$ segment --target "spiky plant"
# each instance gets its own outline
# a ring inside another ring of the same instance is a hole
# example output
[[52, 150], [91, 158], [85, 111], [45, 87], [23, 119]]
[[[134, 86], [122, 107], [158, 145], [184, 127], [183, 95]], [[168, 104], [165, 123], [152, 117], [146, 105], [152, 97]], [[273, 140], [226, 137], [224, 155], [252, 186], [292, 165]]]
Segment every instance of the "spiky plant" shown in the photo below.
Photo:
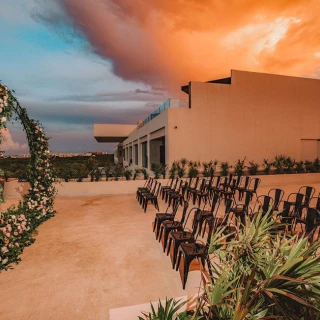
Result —
[[202, 319], [199, 317], [195, 317], [189, 316], [187, 315], [187, 311], [183, 311], [181, 312], [182, 307], [187, 303], [185, 301], [181, 303], [181, 300], [167, 299], [166, 297], [166, 300], [164, 304], [159, 300], [157, 307], [156, 309], [151, 302], [150, 306], [151, 304], [151, 312], [147, 313], [146, 312], [142, 312], [142, 313], [144, 317], [142, 317], [138, 316], [139, 320], [185, 320], [189, 319], [191, 320]]
[[266, 214], [258, 213], [252, 218], [246, 218], [245, 223], [240, 228], [236, 227], [232, 240], [226, 233], [227, 227], [219, 227], [211, 239], [209, 252], [217, 258], [212, 264], [211, 270], [212, 274], [210, 281], [205, 284], [205, 292], [201, 305], [200, 312], [207, 319], [239, 320], [244, 319], [292, 319], [296, 320], [309, 319], [320, 319], [320, 256], [316, 254], [320, 246], [320, 240], [310, 244], [307, 238], [300, 239], [295, 236], [288, 236], [284, 234], [278, 234], [275, 216], [270, 213]]

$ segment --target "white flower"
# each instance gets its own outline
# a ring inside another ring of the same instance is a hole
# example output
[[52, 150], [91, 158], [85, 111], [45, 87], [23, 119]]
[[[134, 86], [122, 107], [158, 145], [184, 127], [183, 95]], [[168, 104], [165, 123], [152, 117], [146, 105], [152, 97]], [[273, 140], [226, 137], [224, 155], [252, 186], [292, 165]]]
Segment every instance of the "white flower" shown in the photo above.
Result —
[[7, 264], [8, 260], [8, 258], [7, 258], [3, 260], [2, 263], [3, 265]]
[[0, 104], [0, 112], [1, 114], [3, 110], [2, 107], [4, 105]]
[[6, 101], [4, 101], [4, 106], [8, 106], [8, 102]]
[[2, 122], [2, 123], [7, 121], [7, 118], [5, 117], [1, 117], [0, 121]]
[[9, 251], [7, 247], [5, 246], [1, 248], [1, 252], [4, 253], [8, 252]]

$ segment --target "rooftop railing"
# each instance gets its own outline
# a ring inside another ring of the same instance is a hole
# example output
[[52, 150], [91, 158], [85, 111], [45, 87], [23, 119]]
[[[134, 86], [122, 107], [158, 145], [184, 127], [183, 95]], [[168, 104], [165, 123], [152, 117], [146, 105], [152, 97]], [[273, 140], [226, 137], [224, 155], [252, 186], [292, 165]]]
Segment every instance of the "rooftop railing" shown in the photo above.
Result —
[[183, 108], [187, 107], [187, 101], [185, 100], [173, 98], [171, 98], [167, 100], [162, 104], [152, 113], [140, 124], [138, 125], [137, 130], [139, 129], [156, 117], [161, 113], [167, 109], [170, 108]]

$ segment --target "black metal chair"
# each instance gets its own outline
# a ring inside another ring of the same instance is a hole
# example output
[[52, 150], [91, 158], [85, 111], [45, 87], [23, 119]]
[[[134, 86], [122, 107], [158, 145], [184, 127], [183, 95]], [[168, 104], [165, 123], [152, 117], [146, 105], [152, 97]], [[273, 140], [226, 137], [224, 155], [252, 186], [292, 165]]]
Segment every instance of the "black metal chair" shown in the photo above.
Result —
[[186, 195], [187, 199], [189, 202], [192, 192], [195, 190], [197, 190], [199, 182], [199, 177], [195, 177], [197, 178], [192, 179], [188, 187], [187, 186]]
[[184, 224], [185, 220], [187, 211], [189, 206], [188, 202], [184, 200], [183, 202], [183, 206], [182, 215], [180, 220], [165, 220], [161, 222], [159, 235], [158, 239], [160, 243], [163, 234], [163, 250], [165, 253], [166, 247], [167, 249], [167, 244], [169, 233], [172, 231], [181, 231], [185, 228]]
[[143, 203], [144, 213], [146, 212], [147, 206], [150, 200], [152, 202], [158, 211], [159, 211], [158, 198], [159, 192], [161, 187], [161, 183], [158, 182], [153, 193], [143, 194]]
[[[160, 227], [161, 223], [166, 220], [174, 220], [175, 217], [179, 207], [180, 203], [179, 201], [174, 201], [172, 206], [170, 205], [169, 205], [164, 213], [159, 213], [161, 212], [156, 213], [154, 222], [153, 227], [153, 232], [155, 232], [156, 238], [157, 240], [159, 236]], [[170, 211], [171, 209], [171, 213]]]
[[178, 250], [178, 254], [176, 266], [176, 271], [178, 271], [180, 265], [181, 257], [184, 256], [183, 280], [182, 283], [184, 290], [187, 281], [189, 270], [190, 265], [193, 260], [198, 259], [201, 263], [204, 270], [205, 268], [205, 264], [207, 259], [210, 242], [213, 229], [214, 222], [214, 218], [212, 217], [208, 219], [207, 224], [209, 225], [209, 229], [206, 243], [200, 242], [196, 238], [196, 241], [192, 243], [181, 243], [181, 244]]
[[164, 199], [164, 194], [165, 196], [164, 190], [170, 190], [172, 187], [173, 183], [175, 179], [176, 178], [173, 178], [169, 179], [167, 184], [166, 186], [162, 186], [161, 189], [160, 194], [162, 198], [163, 201]]
[[304, 201], [304, 194], [300, 193], [290, 193], [288, 196], [287, 201], [291, 203], [292, 204], [294, 208], [292, 213], [296, 216], [300, 216], [301, 218], [302, 209], [302, 205]]
[[241, 201], [245, 190], [247, 189], [250, 183], [251, 179], [249, 176], [243, 177], [245, 176], [242, 176], [238, 186], [236, 189], [238, 192], [238, 200]]
[[[243, 203], [239, 203], [239, 202], [233, 207], [230, 209], [231, 216], [229, 219], [231, 223], [233, 217], [235, 217], [235, 225], [237, 225], [240, 227], [245, 224], [245, 219], [246, 215], [252, 214], [252, 211], [250, 207], [251, 199], [252, 201], [253, 196], [252, 192], [248, 191], [244, 191], [244, 196], [245, 198]], [[237, 223], [240, 222], [240, 225]]]
[[138, 187], [136, 193], [136, 199], [139, 201], [141, 193], [150, 191], [152, 186], [152, 184], [154, 180], [154, 179], [150, 177], [150, 178], [146, 180], [143, 186], [144, 187]]
[[[315, 192], [316, 191], [314, 187], [308, 186], [303, 186], [299, 189], [298, 193], [300, 193], [304, 194], [304, 199], [302, 205], [301, 203], [300, 211], [305, 208], [308, 208], [309, 206], [310, 201], [313, 196]], [[300, 217], [302, 213], [303, 212], [300, 212]]]
[[150, 187], [146, 189], [139, 190], [138, 194], [137, 195], [138, 201], [141, 206], [143, 206], [143, 200], [144, 196], [149, 194], [154, 194], [155, 190], [156, 190], [157, 184], [158, 183], [154, 178], [151, 182]]
[[259, 195], [261, 196], [257, 197], [256, 203], [255, 203], [253, 211], [254, 213], [258, 212], [262, 212], [262, 214], [266, 214], [268, 211], [273, 209], [273, 199], [270, 197], [272, 196], [264, 195]]
[[179, 181], [179, 178], [174, 178], [174, 180], [172, 186], [169, 188], [164, 189], [162, 193], [162, 200], [167, 199], [167, 193], [173, 191], [177, 190], [176, 189], [176, 187]]
[[279, 212], [277, 215], [277, 219], [278, 221], [275, 226], [276, 226], [276, 230], [277, 232], [281, 231], [286, 233], [290, 233], [292, 232], [293, 224], [295, 218], [292, 214], [293, 210], [293, 206], [294, 207], [292, 203], [287, 201], [281, 201], [278, 207]]
[[173, 245], [173, 252], [172, 265], [173, 269], [174, 269], [176, 262], [178, 249], [181, 244], [181, 243], [194, 242], [197, 233], [199, 221], [200, 221], [202, 213], [200, 209], [195, 207], [190, 210], [187, 217], [186, 222], [188, 221], [191, 211], [195, 211], [192, 225], [192, 229], [183, 228], [185, 229], [181, 231], [172, 231], [169, 233], [168, 242], [167, 255], [169, 254], [171, 249], [171, 245]]
[[320, 216], [319, 211], [313, 208], [308, 208], [307, 210], [306, 217], [305, 219], [297, 218], [295, 219], [294, 226], [294, 231], [298, 231], [296, 229], [297, 225], [301, 225], [302, 237], [308, 237], [309, 241], [318, 240], [319, 238], [319, 233], [318, 231], [318, 235], [315, 240], [314, 237], [315, 233], [316, 235], [316, 231], [320, 225]]
[[245, 192], [251, 192], [253, 197], [254, 193], [255, 194], [257, 198], [257, 191], [259, 184], [260, 186], [261, 180], [260, 178], [251, 178], [249, 185], [247, 189], [245, 189]]
[[166, 191], [165, 194], [165, 201], [167, 204], [170, 199], [171, 194], [172, 194], [176, 195], [179, 191], [183, 181], [182, 180], [178, 178], [177, 183], [173, 186], [175, 187], [171, 189]]
[[269, 190], [268, 195], [269, 196], [273, 199], [273, 211], [278, 211], [279, 209], [279, 205], [283, 199], [284, 193], [285, 192], [281, 189], [275, 188]]
[[220, 199], [218, 194], [216, 193], [214, 193], [211, 203], [210, 210], [205, 210], [205, 207], [203, 208], [201, 217], [199, 223], [199, 232], [200, 234], [202, 230], [202, 235], [203, 237], [206, 227], [206, 222], [203, 226], [203, 223], [207, 221], [207, 219], [212, 218], [210, 217], [216, 218], [217, 216], [217, 211], [219, 210], [220, 204]]

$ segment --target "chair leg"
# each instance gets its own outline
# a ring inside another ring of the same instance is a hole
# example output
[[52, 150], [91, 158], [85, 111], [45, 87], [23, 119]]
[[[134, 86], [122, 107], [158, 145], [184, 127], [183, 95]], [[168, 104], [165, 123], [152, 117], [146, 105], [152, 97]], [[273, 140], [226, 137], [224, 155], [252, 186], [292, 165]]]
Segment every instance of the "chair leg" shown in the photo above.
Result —
[[168, 256], [170, 252], [171, 247], [172, 239], [169, 234], [168, 240], [169, 242], [168, 241], [167, 255]]
[[155, 219], [153, 228], [153, 232], [155, 232], [157, 223], [158, 222], [158, 218], [156, 216]]
[[146, 211], [149, 200], [147, 197], [145, 200], [144, 211], [145, 214], [146, 212]]
[[177, 253], [177, 259], [175, 268], [177, 272], [179, 269], [180, 264], [182, 253], [180, 249]]
[[183, 280], [183, 289], [184, 291], [185, 287], [187, 281], [189, 269], [190, 264], [192, 260], [193, 259], [191, 259], [187, 256], [185, 255], [184, 267]]
[[163, 230], [164, 228], [162, 224], [160, 227], [160, 229], [158, 238], [158, 242], [161, 242], [162, 234], [163, 234]]
[[155, 202], [155, 206], [158, 211], [159, 211], [158, 199], [156, 197], [154, 200]]
[[160, 222], [158, 218], [158, 221], [156, 231], [156, 239], [158, 240], [159, 239], [159, 235], [160, 231], [161, 221]]
[[179, 246], [179, 242], [175, 241], [174, 240], [174, 245], [173, 260], [173, 264], [172, 262], [173, 266], [173, 270], [176, 264], [178, 250]]
[[167, 246], [168, 236], [169, 232], [168, 234], [168, 229], [163, 227], [164, 238], [163, 243], [163, 250], [164, 254]]

